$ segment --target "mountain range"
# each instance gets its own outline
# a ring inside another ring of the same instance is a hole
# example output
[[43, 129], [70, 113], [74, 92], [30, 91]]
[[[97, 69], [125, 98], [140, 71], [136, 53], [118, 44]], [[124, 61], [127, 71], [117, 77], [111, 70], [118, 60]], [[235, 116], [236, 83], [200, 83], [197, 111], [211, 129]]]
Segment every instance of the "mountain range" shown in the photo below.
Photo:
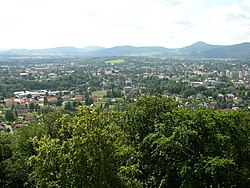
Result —
[[110, 48], [106, 48], [97, 46], [91, 46], [83, 48], [67, 47], [61, 47], [45, 49], [28, 50], [24, 49], [12, 49], [0, 51], [0, 57], [5, 57], [32, 56], [49, 56], [72, 57], [93, 57], [116, 56], [146, 56], [155, 57], [178, 58], [239, 58], [246, 59], [250, 58], [250, 42], [243, 43], [239, 44], [231, 45], [223, 46], [225, 45], [213, 45], [202, 42], [198, 42], [188, 46], [181, 48], [170, 49], [170, 48], [151, 46], [153, 47], [146, 47], [124, 46], [118, 46]]

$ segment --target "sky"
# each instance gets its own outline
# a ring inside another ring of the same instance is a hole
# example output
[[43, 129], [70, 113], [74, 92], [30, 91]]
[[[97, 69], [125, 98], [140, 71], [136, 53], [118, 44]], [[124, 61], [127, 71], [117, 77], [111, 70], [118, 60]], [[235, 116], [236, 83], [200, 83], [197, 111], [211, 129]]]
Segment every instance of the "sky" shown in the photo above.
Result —
[[169, 48], [177, 48], [187, 46], [196, 42], [201, 41], [211, 44], [228, 45], [246, 42], [250, 42], [250, 0], [0, 0], [0, 49], [18, 48], [35, 49], [47, 48], [63, 46], [72, 46], [80, 48], [88, 46], [98, 46], [109, 47], [125, 45], [140, 46], [161, 46]]

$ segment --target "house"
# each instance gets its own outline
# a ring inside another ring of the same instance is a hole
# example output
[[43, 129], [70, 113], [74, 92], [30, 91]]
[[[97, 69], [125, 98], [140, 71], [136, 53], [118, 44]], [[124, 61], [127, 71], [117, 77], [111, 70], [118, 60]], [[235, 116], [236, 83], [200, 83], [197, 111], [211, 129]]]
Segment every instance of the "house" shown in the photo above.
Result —
[[16, 114], [19, 116], [23, 116], [27, 114], [28, 113], [28, 109], [24, 107], [18, 107], [20, 108], [16, 108]]
[[37, 121], [36, 117], [32, 116], [24, 116], [23, 121], [28, 121], [33, 122]]
[[239, 107], [235, 107], [237, 106], [233, 107], [232, 106], [232, 110], [237, 111], [235, 110], [239, 110]]
[[[177, 76], [173, 76], [169, 79], [172, 81], [179, 82], [180, 80], [181, 79]], [[203, 84], [203, 83], [202, 82], [202, 84]]]
[[207, 86], [207, 89], [215, 89], [217, 87], [215, 86]]
[[14, 128], [19, 128], [23, 126], [24, 126], [24, 124], [22, 120], [16, 120], [12, 123]]
[[98, 101], [98, 97], [96, 96], [92, 96], [93, 101], [96, 102]]
[[23, 119], [23, 124], [26, 125], [29, 123], [27, 122], [36, 122], [37, 121], [36, 117], [32, 116], [24, 116]]
[[204, 83], [202, 82], [191, 82], [190, 85], [194, 87], [197, 87], [204, 86]]
[[123, 86], [123, 91], [126, 91], [131, 92], [135, 90], [136, 90], [136, 88], [129, 86], [125, 86], [124, 88]]
[[233, 102], [233, 99], [230, 97], [226, 97], [226, 102], [228, 103]]
[[74, 100], [77, 101], [84, 101], [85, 100], [85, 96], [83, 95], [75, 95]]
[[48, 76], [50, 78], [57, 78], [59, 76], [55, 73], [49, 73]]
[[220, 93], [221, 94], [218, 94], [219, 99], [220, 98], [223, 98], [224, 96], [224, 95]]
[[242, 102], [242, 97], [235, 97], [234, 99], [233, 97], [233, 102], [237, 104], [240, 102]]
[[208, 86], [221, 86], [227, 84], [224, 82], [219, 82], [215, 80], [212, 80], [206, 79], [204, 82], [205, 85]]
[[51, 97], [47, 98], [48, 100], [48, 102], [53, 102], [57, 101], [57, 98], [55, 97]]
[[29, 76], [29, 73], [25, 72], [22, 72], [18, 75], [21, 77], [25, 77]]
[[234, 98], [235, 97], [234, 94], [230, 94], [232, 93], [226, 95], [230, 98]]

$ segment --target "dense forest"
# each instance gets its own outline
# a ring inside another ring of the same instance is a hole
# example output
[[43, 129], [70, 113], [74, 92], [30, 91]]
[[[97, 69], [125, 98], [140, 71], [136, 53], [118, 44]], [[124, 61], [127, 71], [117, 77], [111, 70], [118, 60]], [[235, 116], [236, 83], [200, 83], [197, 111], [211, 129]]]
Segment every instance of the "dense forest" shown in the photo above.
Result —
[[147, 187], [250, 187], [250, 116], [248, 110], [230, 111], [226, 113], [202, 108], [193, 110], [181, 108], [179, 104], [170, 98], [152, 96], [140, 98], [136, 102], [125, 104], [118, 109], [110, 111], [106, 109], [80, 106], [75, 113], [62, 110], [53, 110], [42, 116], [38, 122], [19, 128], [15, 133], [0, 133], [0, 186], [5, 188], [14, 187]]

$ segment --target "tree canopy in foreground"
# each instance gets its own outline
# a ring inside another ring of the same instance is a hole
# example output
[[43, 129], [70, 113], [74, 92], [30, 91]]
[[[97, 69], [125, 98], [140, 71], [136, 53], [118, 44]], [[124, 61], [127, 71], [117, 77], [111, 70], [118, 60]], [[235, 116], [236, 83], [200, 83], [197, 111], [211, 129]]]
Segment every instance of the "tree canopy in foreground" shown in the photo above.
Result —
[[247, 187], [250, 183], [250, 120], [249, 111], [242, 110], [225, 113], [205, 109], [189, 110], [178, 107], [178, 103], [169, 98], [155, 97], [144, 97], [135, 102], [122, 107], [122, 111], [107, 112], [97, 108], [79, 107], [76, 113], [70, 115], [62, 111], [54, 111], [44, 116], [40, 123], [21, 128], [14, 133], [0, 134], [0, 158], [1, 168], [0, 183], [2, 187], [127, 187]]

